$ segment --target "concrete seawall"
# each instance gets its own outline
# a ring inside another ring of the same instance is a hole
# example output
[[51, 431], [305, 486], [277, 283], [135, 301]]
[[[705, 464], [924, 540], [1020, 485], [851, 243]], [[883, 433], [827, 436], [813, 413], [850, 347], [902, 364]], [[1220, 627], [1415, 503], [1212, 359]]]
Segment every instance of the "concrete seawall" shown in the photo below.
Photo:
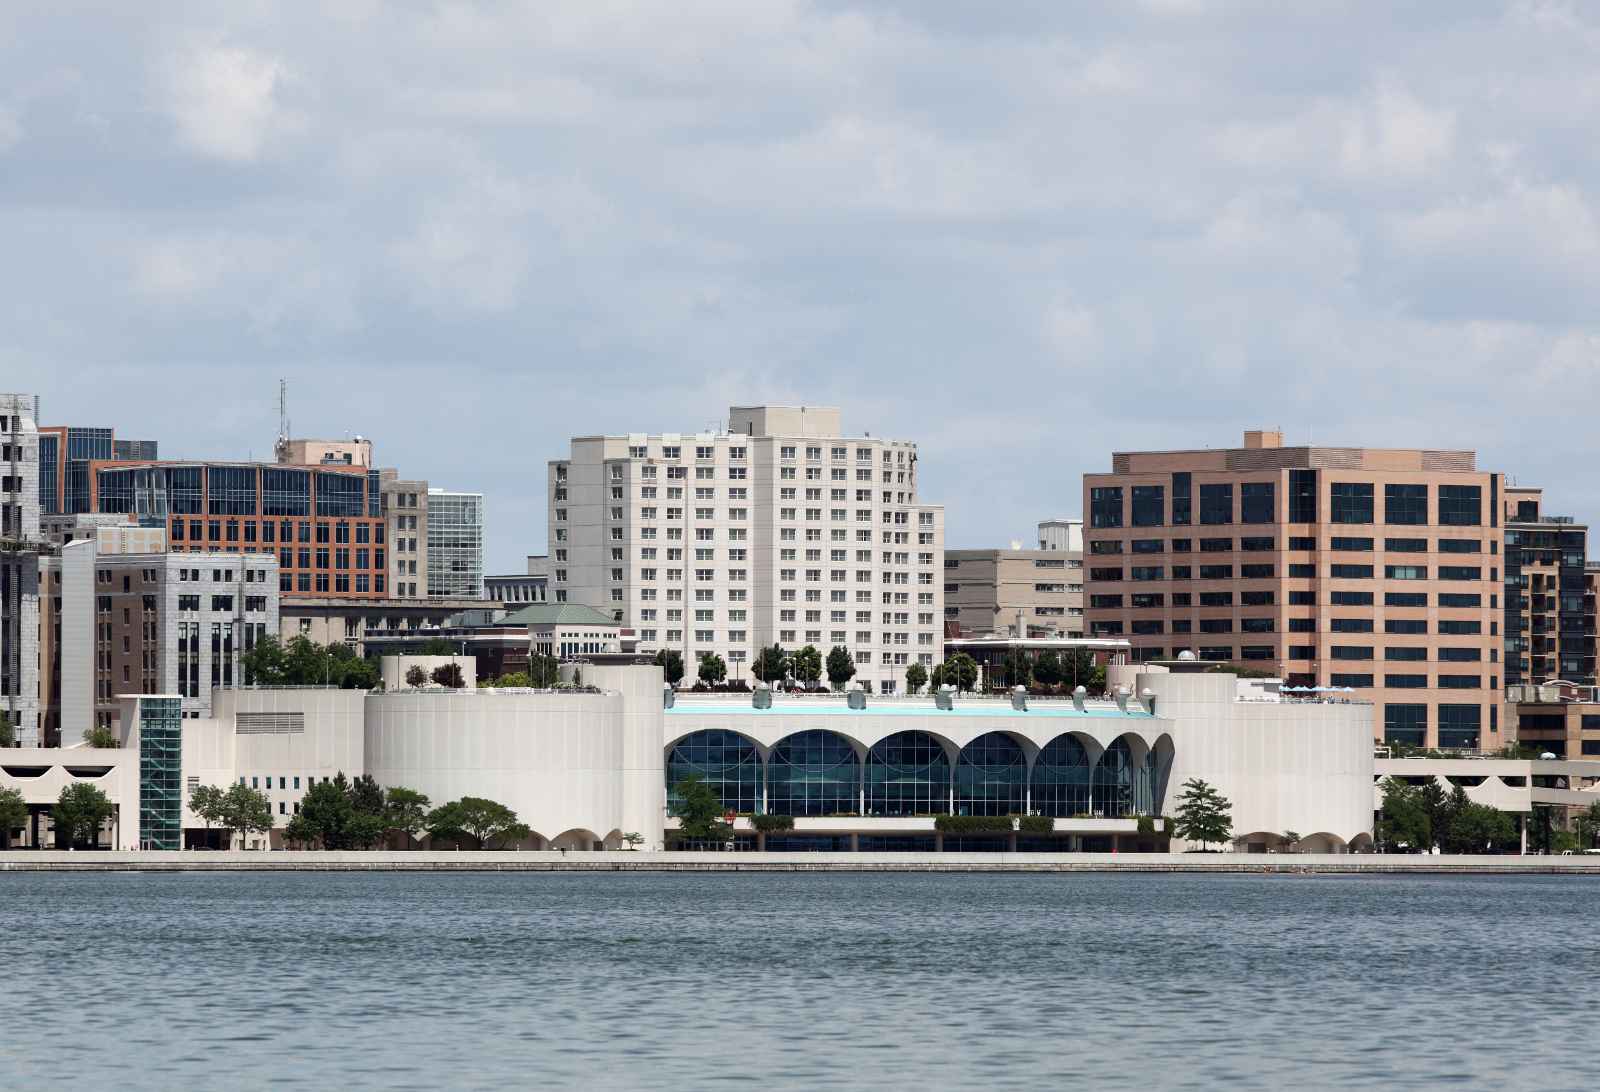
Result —
[[160, 852], [82, 852], [21, 850], [0, 852], [0, 873], [19, 872], [812, 872], [1114, 872], [1280, 874], [1388, 874], [1581, 875], [1600, 876], [1600, 856], [1456, 856], [1261, 854], [1084, 854], [903, 853], [527, 852]]

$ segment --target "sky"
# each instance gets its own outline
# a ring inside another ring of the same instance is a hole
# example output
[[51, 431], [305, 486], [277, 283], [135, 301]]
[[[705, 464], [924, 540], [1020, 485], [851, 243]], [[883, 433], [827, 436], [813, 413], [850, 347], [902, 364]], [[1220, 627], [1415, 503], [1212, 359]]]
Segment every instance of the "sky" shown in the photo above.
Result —
[[1005, 546], [1044, 518], [1079, 515], [1082, 473], [1109, 469], [1112, 451], [1237, 445], [1244, 428], [1282, 427], [1287, 443], [1476, 448], [1480, 465], [1546, 488], [1547, 510], [1600, 520], [1592, 425], [1600, 404], [1600, 5], [1539, 0], [1390, 4], [1263, 0], [904, 0], [877, 4], [791, 0], [585, 0], [581, 3], [168, 2], [152, 5], [13, 0], [0, 20], [0, 388], [41, 394], [43, 423], [111, 426], [174, 457], [271, 458], [282, 378], [296, 435], [372, 437], [379, 462], [440, 486], [486, 493], [488, 569], [509, 572], [546, 547], [544, 468], [578, 434], [707, 430], [735, 403], [839, 404], [847, 431], [919, 442], [922, 500], [946, 505], [949, 547]]

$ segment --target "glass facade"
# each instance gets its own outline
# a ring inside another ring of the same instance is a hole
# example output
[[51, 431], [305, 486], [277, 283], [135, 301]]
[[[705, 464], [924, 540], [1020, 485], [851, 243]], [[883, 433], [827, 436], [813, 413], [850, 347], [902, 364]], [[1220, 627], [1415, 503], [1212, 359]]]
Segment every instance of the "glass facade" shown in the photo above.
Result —
[[1318, 510], [1317, 470], [1289, 470], [1288, 523], [1313, 523], [1318, 521]]
[[483, 597], [483, 550], [484, 516], [482, 495], [431, 490], [428, 494], [427, 526], [428, 568], [427, 592], [430, 598], [460, 598], [479, 599]]
[[1330, 487], [1330, 522], [1349, 524], [1370, 524], [1374, 522], [1374, 486], [1370, 483], [1353, 483], [1333, 482]]
[[1245, 523], [1272, 523], [1275, 518], [1275, 483], [1271, 482], [1241, 483], [1240, 512], [1240, 522]]
[[670, 806], [674, 808], [678, 802], [673, 790], [679, 782], [691, 776], [697, 776], [717, 791], [724, 809], [744, 813], [754, 813], [761, 810], [762, 784], [762, 768], [759, 755], [753, 742], [740, 734], [719, 729], [695, 732], [676, 743], [667, 758], [666, 781]]
[[40, 431], [39, 436], [39, 474], [40, 508], [42, 516], [61, 513], [61, 501], [59, 475], [59, 434]]
[[860, 762], [854, 746], [840, 734], [823, 730], [813, 730], [793, 734], [774, 745], [767, 766], [768, 791], [767, 811], [773, 814], [799, 816], [823, 816], [855, 813], [859, 810]]
[[1474, 704], [1439, 704], [1438, 709], [1438, 746], [1447, 749], [1478, 749], [1481, 723], [1481, 708]]
[[1157, 485], [1134, 485], [1131, 490], [1131, 524], [1135, 527], [1149, 527], [1162, 525], [1165, 521], [1164, 502], [1164, 487]]
[[1019, 744], [1010, 736], [1001, 732], [991, 732], [980, 736], [961, 749], [956, 769], [954, 815], [996, 816], [1022, 814], [1027, 811], [1028, 774], [1025, 757]]
[[1039, 814], [1061, 818], [1090, 814], [1091, 774], [1092, 770], [1087, 749], [1076, 736], [1064, 735], [1054, 739], [1041, 750], [1033, 768], [1030, 785], [1032, 809]]
[[870, 748], [865, 769], [865, 789], [866, 811], [867, 815], [909, 816], [938, 814], [949, 812], [951, 776], [950, 762], [941, 742], [929, 733], [910, 731], [893, 734]]
[[1426, 484], [1389, 483], [1385, 485], [1385, 523], [1392, 525], [1425, 525], [1428, 521], [1428, 488]]
[[140, 765], [140, 840], [143, 848], [176, 850], [182, 847], [182, 718], [181, 699], [174, 697], [147, 697], [139, 699]]
[[1140, 806], [1148, 815], [1153, 798], [1152, 767], [1148, 762], [1135, 762], [1127, 737], [1119, 737], [1109, 745], [1094, 769], [1092, 807], [1093, 813], [1109, 818], [1119, 818], [1140, 814]]

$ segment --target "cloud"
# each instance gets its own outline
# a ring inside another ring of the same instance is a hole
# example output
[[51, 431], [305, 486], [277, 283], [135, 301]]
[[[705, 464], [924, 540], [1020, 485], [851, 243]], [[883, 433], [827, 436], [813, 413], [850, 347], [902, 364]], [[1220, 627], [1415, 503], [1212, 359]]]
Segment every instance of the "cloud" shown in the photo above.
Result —
[[278, 99], [289, 72], [287, 65], [275, 58], [237, 46], [210, 45], [188, 47], [166, 57], [161, 74], [166, 104], [184, 144], [200, 154], [233, 163], [247, 163], [259, 159], [269, 139], [291, 120]]

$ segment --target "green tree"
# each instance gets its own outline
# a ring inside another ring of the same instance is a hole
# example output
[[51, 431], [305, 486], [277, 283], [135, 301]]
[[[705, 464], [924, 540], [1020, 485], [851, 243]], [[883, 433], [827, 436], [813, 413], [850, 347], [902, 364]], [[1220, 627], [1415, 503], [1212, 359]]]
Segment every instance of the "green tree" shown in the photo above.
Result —
[[732, 830], [723, 818], [724, 810], [718, 791], [696, 774], [679, 780], [673, 787], [669, 800], [670, 813], [680, 820], [679, 832], [682, 837], [697, 840], [725, 841]]
[[0, 748], [9, 748], [14, 746], [16, 740], [15, 731], [8, 714], [0, 712]]
[[234, 784], [223, 794], [221, 802], [220, 824], [232, 833], [240, 836], [242, 848], [251, 833], [267, 833], [272, 829], [273, 819], [270, 804], [265, 794], [242, 784]]
[[1433, 831], [1428, 812], [1417, 789], [1394, 777], [1388, 777], [1383, 782], [1383, 797], [1376, 832], [1376, 842], [1386, 852], [1424, 852], [1433, 844]]
[[244, 653], [241, 659], [246, 685], [267, 686], [284, 686], [288, 680], [287, 652], [277, 636], [265, 636], [256, 642], [254, 647]]
[[1020, 649], [1009, 649], [1002, 660], [1001, 671], [1005, 687], [1028, 686], [1032, 680], [1032, 666], [1027, 654]]
[[452, 662], [438, 666], [432, 671], [431, 676], [432, 681], [442, 687], [449, 689], [461, 689], [465, 686], [463, 673], [460, 667], [456, 662]]
[[10, 788], [0, 789], [0, 848], [9, 848], [13, 834], [28, 824], [30, 813], [24, 798], [19, 790]]
[[[1068, 650], [1061, 658], [1061, 682], [1073, 688], [1081, 685], [1092, 693], [1104, 692], [1104, 678], [1103, 669], [1098, 669], [1092, 652], [1086, 649], [1074, 647]], [[1093, 683], [1097, 670], [1100, 674], [1100, 684], [1097, 688]]]
[[528, 674], [524, 672], [511, 672], [489, 680], [480, 680], [477, 684], [479, 688], [528, 688], [532, 686], [532, 682]]
[[547, 689], [554, 687], [560, 680], [559, 671], [559, 663], [554, 656], [537, 653], [530, 655], [528, 673], [531, 685], [536, 688]]
[[965, 653], [957, 653], [946, 660], [942, 666], [942, 684], [954, 685], [959, 691], [971, 691], [976, 687], [979, 674], [978, 666], [971, 656]]
[[63, 788], [52, 810], [58, 848], [63, 842], [72, 847], [97, 845], [100, 828], [114, 813], [115, 808], [105, 793], [96, 786], [85, 782], [76, 782]]
[[1460, 854], [1474, 854], [1508, 849], [1518, 842], [1515, 824], [1509, 815], [1494, 808], [1464, 800], [1460, 804], [1452, 808], [1447, 829], [1441, 837], [1441, 848], [1445, 853]]
[[472, 837], [482, 849], [490, 849], [492, 843], [500, 841], [519, 841], [531, 836], [531, 830], [517, 819], [516, 813], [504, 805], [487, 799], [468, 796], [448, 803], [428, 813], [427, 828], [431, 837], [438, 839], [459, 840], [462, 835]]
[[285, 676], [279, 683], [285, 685], [337, 685], [337, 680], [331, 675], [331, 659], [326, 650], [303, 635], [295, 635], [285, 647]]
[[456, 654], [460, 651], [456, 645], [449, 641], [442, 638], [434, 637], [423, 641], [414, 654], [422, 656], [450, 656]]
[[349, 783], [341, 771], [333, 780], [323, 780], [309, 787], [302, 799], [299, 817], [304, 821], [303, 829], [311, 835], [310, 840], [319, 841], [324, 849], [335, 850], [352, 848], [350, 826], [357, 813], [350, 798]]
[[388, 829], [387, 817], [383, 813], [376, 814], [364, 811], [354, 811], [346, 830], [347, 847], [353, 849], [368, 850], [376, 848], [381, 844]]
[[389, 827], [404, 832], [413, 848], [420, 834], [426, 829], [428, 814], [431, 802], [427, 795], [405, 787], [392, 787], [386, 793], [386, 813]]
[[1044, 687], [1054, 687], [1060, 684], [1063, 676], [1061, 659], [1054, 650], [1047, 650], [1032, 664], [1032, 673], [1034, 681]]
[[[1416, 800], [1427, 816], [1431, 840], [1425, 849], [1440, 844], [1448, 827], [1451, 809], [1454, 805], [1442, 785], [1435, 779], [1430, 777], [1421, 785], [1416, 787]], [[1466, 803], [1464, 792], [1458, 785], [1455, 792], [1460, 793], [1459, 803]]]
[[627, 845], [630, 850], [636, 850], [645, 842], [645, 838], [641, 833], [635, 832], [627, 832], [622, 835], [623, 842]]
[[1594, 848], [1600, 844], [1600, 803], [1595, 803], [1576, 816], [1574, 825], [1581, 848]]
[[386, 814], [386, 805], [385, 794], [382, 788], [370, 774], [362, 774], [353, 780], [349, 790], [352, 807], [358, 812], [371, 815], [382, 816]]
[[698, 665], [697, 674], [699, 680], [709, 685], [715, 685], [725, 680], [727, 672], [726, 664], [720, 655], [710, 652], [702, 654]]
[[90, 748], [115, 749], [120, 748], [120, 740], [114, 731], [107, 727], [97, 725], [87, 730], [83, 734], [84, 741]]
[[419, 665], [413, 665], [406, 671], [405, 681], [408, 686], [414, 689], [424, 687], [428, 680], [428, 675], [425, 669]]
[[663, 649], [658, 651], [654, 659], [654, 663], [663, 668], [663, 676], [666, 683], [676, 686], [683, 678], [685, 674], [685, 666], [681, 653], [672, 649]]
[[795, 678], [808, 685], [816, 683], [821, 677], [823, 669], [822, 655], [815, 646], [808, 644], [791, 655], [791, 670]]
[[753, 664], [752, 671], [756, 678], [770, 684], [782, 681], [789, 673], [789, 657], [778, 643], [768, 648], [764, 648], [759, 651]]
[[928, 683], [928, 671], [921, 663], [913, 662], [907, 668], [905, 677], [908, 693], [915, 695], [919, 693], [924, 685]]
[[225, 790], [217, 786], [201, 784], [191, 790], [189, 805], [191, 810], [201, 819], [209, 833], [213, 824], [220, 824], [223, 818]]
[[941, 663], [933, 666], [929, 673], [928, 685], [931, 691], [935, 691], [946, 685], [947, 681], [944, 665]]
[[1202, 849], [1212, 843], [1227, 843], [1231, 834], [1231, 803], [1206, 782], [1200, 779], [1190, 779], [1184, 783], [1184, 792], [1179, 796], [1173, 831], [1176, 836], [1187, 841], [1200, 843]]
[[289, 820], [284, 830], [284, 841], [306, 847], [313, 845], [317, 839], [317, 832], [303, 814], [296, 814]]
[[837, 691], [842, 689], [856, 673], [856, 666], [849, 652], [843, 645], [833, 645], [826, 658], [826, 673], [831, 687]]

